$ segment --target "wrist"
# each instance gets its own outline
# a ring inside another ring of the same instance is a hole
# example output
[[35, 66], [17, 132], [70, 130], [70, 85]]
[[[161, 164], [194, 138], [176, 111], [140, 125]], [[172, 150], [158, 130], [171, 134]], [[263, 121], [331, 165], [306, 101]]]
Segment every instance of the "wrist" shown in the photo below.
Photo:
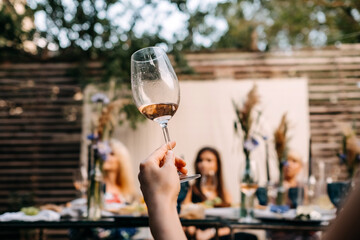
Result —
[[162, 203], [164, 204], [155, 204], [148, 207], [149, 221], [149, 225], [154, 239], [164, 240], [171, 239], [186, 239], [178, 237], [181, 236], [185, 237], [184, 231], [182, 229], [181, 223], [176, 209], [176, 205], [172, 204], [168, 204]]
[[163, 198], [154, 198], [153, 200], [148, 203], [147, 204], [148, 211], [149, 217], [151, 216], [155, 216], [160, 214], [163, 215], [176, 214], [177, 216], [176, 202], [169, 199]]
[[155, 194], [145, 200], [148, 208], [148, 212], [150, 216], [153, 212], [154, 213], [158, 214], [159, 212], [166, 213], [166, 211], [172, 212], [172, 210], [175, 210], [176, 212], [176, 206], [177, 204], [176, 199], [174, 199], [168, 196], [160, 194]]

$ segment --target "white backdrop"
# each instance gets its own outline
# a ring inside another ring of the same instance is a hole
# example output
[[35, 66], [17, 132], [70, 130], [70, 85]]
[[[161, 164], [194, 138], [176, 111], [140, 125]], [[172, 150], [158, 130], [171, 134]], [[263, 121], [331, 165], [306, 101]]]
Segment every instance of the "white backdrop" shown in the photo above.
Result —
[[[239, 202], [239, 177], [244, 161], [239, 140], [234, 134], [233, 124], [235, 115], [231, 100], [242, 102], [253, 85], [254, 81], [221, 80], [217, 81], [180, 81], [181, 95], [179, 109], [169, 124], [170, 137], [178, 143], [174, 152], [178, 155], [183, 155], [187, 163], [190, 173], [194, 172], [193, 161], [199, 149], [204, 146], [212, 146], [219, 150], [223, 163], [223, 173], [225, 177], [225, 183], [232, 196], [235, 203]], [[291, 137], [290, 147], [300, 153], [303, 157], [305, 170], [307, 169], [309, 131], [309, 121], [307, 79], [299, 79], [263, 80], [256, 81], [261, 99], [259, 107], [263, 111], [261, 121], [262, 133], [269, 137], [269, 145], [273, 146], [273, 133], [278, 124], [283, 113], [287, 112], [290, 125], [289, 133]], [[132, 156], [134, 167], [134, 177], [137, 176], [139, 163], [153, 150], [164, 143], [161, 127], [156, 123], [149, 120], [139, 125], [136, 131], [132, 130], [126, 123], [115, 131], [115, 137], [122, 141], [128, 148]], [[263, 141], [258, 148], [251, 154], [252, 164], [259, 169], [260, 183], [266, 183], [265, 154], [265, 145]], [[271, 178], [275, 181], [278, 177], [277, 161], [272, 147], [270, 151], [271, 160], [270, 171]], [[303, 171], [301, 178], [307, 175], [307, 171]]]

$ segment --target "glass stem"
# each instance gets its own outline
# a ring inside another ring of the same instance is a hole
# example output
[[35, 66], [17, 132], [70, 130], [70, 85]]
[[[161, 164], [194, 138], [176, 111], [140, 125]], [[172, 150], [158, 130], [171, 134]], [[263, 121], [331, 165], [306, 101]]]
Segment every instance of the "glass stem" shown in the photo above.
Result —
[[[161, 123], [160, 125], [162, 129], [165, 141], [167, 145], [168, 150], [172, 150], [172, 148], [170, 144], [170, 140], [171, 142], [167, 126], [167, 123]], [[179, 170], [178, 173], [179, 176], [183, 174], [180, 171]]]
[[169, 150], [172, 150], [172, 147], [170, 145], [170, 140], [171, 142], [170, 138], [169, 133], [167, 126], [167, 123], [161, 123], [160, 125], [162, 129], [165, 141], [167, 145]]

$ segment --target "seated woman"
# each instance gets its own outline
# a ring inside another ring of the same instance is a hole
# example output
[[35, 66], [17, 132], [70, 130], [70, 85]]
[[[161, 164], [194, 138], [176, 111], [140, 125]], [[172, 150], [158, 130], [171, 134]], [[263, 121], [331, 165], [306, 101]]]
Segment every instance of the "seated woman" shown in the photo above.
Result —
[[195, 172], [201, 174], [201, 178], [196, 179], [195, 184], [191, 188], [184, 202], [185, 203], [191, 202], [196, 203], [203, 202], [207, 200], [213, 200], [219, 197], [223, 205], [230, 205], [232, 201], [230, 194], [225, 189], [222, 175], [220, 155], [216, 149], [209, 147], [203, 147], [198, 153], [195, 162]]
[[[108, 154], [102, 166], [103, 174], [103, 182], [105, 186], [104, 203], [105, 209], [114, 209], [118, 208], [120, 204], [125, 204], [130, 203], [136, 198], [133, 179], [130, 155], [126, 147], [119, 141], [115, 139], [110, 140], [111, 153]], [[114, 229], [94, 228], [89, 231], [85, 231], [74, 229], [70, 232], [70, 239], [74, 240], [81, 239], [130, 239], [136, 232], [136, 228], [118, 228]]]
[[[201, 174], [201, 178], [196, 179], [184, 201], [184, 203], [197, 203], [211, 200], [215, 206], [230, 206], [232, 201], [231, 195], [229, 193], [225, 188], [224, 184], [220, 154], [216, 149], [209, 147], [205, 147], [200, 149], [196, 157], [195, 166], [196, 173]], [[206, 229], [197, 229], [194, 227], [189, 227], [185, 229], [188, 239], [210, 239], [214, 238], [216, 232], [214, 228]], [[228, 228], [220, 228], [218, 231], [218, 235], [223, 239], [229, 239], [230, 229]], [[243, 233], [236, 233], [236, 239], [257, 239], [254, 235]]]
[[[306, 193], [299, 180], [299, 175], [302, 169], [303, 164], [301, 155], [297, 152], [293, 150], [290, 150], [287, 155], [287, 163], [283, 166], [284, 174], [284, 186], [286, 190], [286, 203], [292, 208], [296, 208], [297, 204], [302, 204], [303, 201], [306, 201]], [[268, 231], [267, 234], [269, 239], [276, 240], [298, 239], [301, 240], [314, 240], [318, 239], [317, 235], [312, 232], [304, 233], [296, 231], [289, 232], [279, 231]], [[297, 190], [293, 192], [290, 192], [292, 188], [294, 190]], [[296, 204], [292, 201], [296, 200]]]
[[103, 169], [105, 189], [105, 205], [115, 203], [120, 204], [131, 203], [134, 199], [135, 195], [135, 191], [132, 173], [131, 161], [129, 153], [126, 147], [119, 141], [115, 139], [111, 139], [110, 144], [112, 151], [107, 157], [105, 162], [103, 164]]
[[[104, 178], [105, 190], [104, 200], [105, 208], [111, 209], [113, 205], [116, 209], [116, 205], [132, 203], [135, 199], [135, 191], [132, 173], [133, 173], [131, 163], [130, 155], [126, 147], [119, 141], [115, 139], [111, 139], [110, 144], [112, 152], [107, 156], [106, 160], [103, 164], [103, 174]], [[106, 239], [130, 239], [136, 232], [136, 228], [119, 228], [115, 229], [103, 229], [103, 232], [99, 233], [98, 235], [106, 236]]]

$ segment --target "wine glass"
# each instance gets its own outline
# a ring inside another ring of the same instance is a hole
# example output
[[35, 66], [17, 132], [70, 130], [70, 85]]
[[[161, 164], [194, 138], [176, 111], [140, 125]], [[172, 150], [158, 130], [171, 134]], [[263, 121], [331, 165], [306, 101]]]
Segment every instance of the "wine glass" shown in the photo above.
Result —
[[211, 171], [206, 174], [202, 174], [202, 177], [200, 181], [200, 185], [203, 192], [207, 199], [212, 200], [217, 196], [216, 192], [218, 184], [217, 176], [216, 175], [214, 171]]
[[250, 161], [247, 161], [246, 164], [245, 169], [242, 175], [240, 183], [240, 187], [241, 191], [245, 196], [246, 217], [240, 221], [248, 223], [255, 222], [258, 222], [252, 217], [253, 212], [254, 198], [255, 192], [257, 191], [258, 185], [258, 177], [259, 177], [257, 173], [258, 169], [256, 168], [255, 164], [250, 166]]
[[87, 178], [82, 170], [83, 169], [78, 169], [73, 172], [73, 183], [76, 190], [80, 191], [81, 195], [82, 198], [86, 198], [86, 194], [88, 185], [88, 181]]
[[327, 185], [327, 189], [329, 197], [331, 201], [337, 209], [339, 209], [345, 198], [350, 189], [351, 184], [348, 182], [335, 182], [331, 183], [328, 183]]
[[291, 203], [291, 207], [296, 209], [298, 205], [299, 206], [302, 205], [304, 200], [305, 191], [303, 187], [293, 187], [288, 189], [288, 197]]
[[[165, 140], [168, 145], [168, 149], [172, 149], [169, 144], [170, 140], [169, 134], [167, 126], [168, 122], [177, 111], [180, 99], [180, 89], [177, 77], [173, 68], [164, 50], [158, 47], [147, 47], [139, 50], [132, 54], [131, 59], [131, 83], [133, 96], [135, 103], [142, 114], [149, 119], [155, 121], [161, 126]], [[187, 181], [200, 177], [200, 174], [192, 175], [190, 176], [179, 173], [181, 183]]]

